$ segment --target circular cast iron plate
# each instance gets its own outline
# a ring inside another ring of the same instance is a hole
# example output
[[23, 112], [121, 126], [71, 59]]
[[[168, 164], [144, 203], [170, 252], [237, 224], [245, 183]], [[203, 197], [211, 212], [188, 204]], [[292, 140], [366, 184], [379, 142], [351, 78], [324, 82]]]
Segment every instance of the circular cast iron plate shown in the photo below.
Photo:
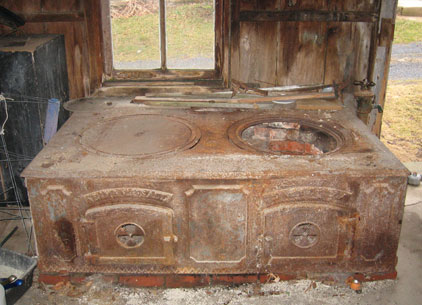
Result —
[[157, 115], [133, 115], [129, 116], [123, 116], [105, 120], [87, 128], [83, 131], [80, 140], [81, 145], [90, 151], [101, 154], [121, 156], [144, 157], [148, 157], [186, 150], [194, 146], [200, 140], [200, 130], [196, 127], [183, 120], [173, 117]]
[[264, 116], [259, 118], [254, 117], [239, 121], [230, 126], [228, 130], [228, 136], [231, 142], [240, 148], [248, 151], [262, 153], [281, 155], [279, 153], [269, 150], [260, 150], [247, 143], [246, 141], [242, 139], [242, 135], [243, 131], [252, 126], [264, 123], [269, 123], [281, 121], [282, 122], [297, 123], [308, 126], [321, 131], [333, 137], [337, 143], [337, 145], [335, 149], [325, 153], [322, 155], [330, 154], [337, 151], [342, 148], [345, 142], [346, 142], [344, 132], [340, 132], [344, 130], [340, 125], [336, 124], [336, 129], [333, 128], [324, 123], [316, 122], [311, 120], [295, 117], [287, 117]]

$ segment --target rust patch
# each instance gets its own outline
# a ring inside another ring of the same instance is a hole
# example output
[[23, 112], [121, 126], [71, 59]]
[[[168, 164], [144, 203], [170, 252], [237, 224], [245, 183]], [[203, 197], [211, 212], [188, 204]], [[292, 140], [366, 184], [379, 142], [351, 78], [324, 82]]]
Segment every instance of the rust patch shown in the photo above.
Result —
[[73, 226], [71, 222], [65, 218], [62, 218], [57, 221], [56, 221], [54, 226], [58, 236], [60, 239], [64, 248], [64, 252], [66, 253], [66, 258], [70, 258], [74, 256], [75, 254], [76, 247], [75, 240], [75, 234]]

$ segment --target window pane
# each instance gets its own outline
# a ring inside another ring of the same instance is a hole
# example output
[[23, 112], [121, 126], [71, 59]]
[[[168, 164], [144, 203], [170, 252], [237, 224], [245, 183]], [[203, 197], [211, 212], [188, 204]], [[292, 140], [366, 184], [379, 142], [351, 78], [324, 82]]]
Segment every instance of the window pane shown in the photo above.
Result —
[[214, 19], [214, 0], [166, 0], [166, 24], [167, 46], [167, 65], [169, 69], [214, 69]]
[[110, 0], [110, 7], [112, 31], [113, 55], [113, 64], [115, 69], [152, 69], [161, 67], [160, 56], [159, 27], [159, 0]]

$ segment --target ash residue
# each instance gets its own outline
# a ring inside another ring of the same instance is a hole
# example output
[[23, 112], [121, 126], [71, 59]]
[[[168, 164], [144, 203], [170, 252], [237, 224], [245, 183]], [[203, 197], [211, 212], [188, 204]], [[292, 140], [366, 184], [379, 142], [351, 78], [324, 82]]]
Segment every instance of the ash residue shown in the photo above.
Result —
[[[47, 298], [49, 304], [119, 304], [134, 305], [138, 304], [159, 305], [204, 305], [208, 304], [225, 305], [258, 304], [262, 305], [271, 304], [354, 304], [373, 304], [378, 302], [394, 288], [396, 281], [391, 280], [375, 282], [363, 283], [363, 294], [357, 294], [346, 285], [338, 284], [317, 282], [309, 280], [293, 281], [264, 284], [247, 284], [233, 287], [223, 286], [212, 286], [200, 288], [177, 288], [173, 289], [155, 288], [136, 288], [124, 287], [104, 281], [101, 276], [97, 275], [88, 278], [80, 284], [60, 283], [54, 286], [46, 286], [34, 284], [28, 293], [20, 300], [19, 304], [44, 304]], [[393, 304], [389, 302], [385, 304]]]

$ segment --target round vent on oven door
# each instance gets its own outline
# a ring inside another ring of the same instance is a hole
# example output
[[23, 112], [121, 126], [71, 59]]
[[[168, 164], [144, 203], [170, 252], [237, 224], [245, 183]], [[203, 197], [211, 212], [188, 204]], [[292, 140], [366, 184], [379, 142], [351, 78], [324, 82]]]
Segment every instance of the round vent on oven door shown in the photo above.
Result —
[[329, 126], [328, 124], [300, 118], [294, 118], [268, 117], [252, 118], [238, 122], [231, 126], [228, 131], [230, 140], [237, 146], [245, 150], [278, 155], [320, 155], [335, 152], [343, 146], [344, 138], [339, 126]]
[[145, 237], [145, 233], [142, 227], [136, 224], [132, 223], [125, 223], [118, 226], [115, 231], [115, 236], [118, 243], [123, 247], [128, 249], [133, 248], [140, 247], [144, 241]]

